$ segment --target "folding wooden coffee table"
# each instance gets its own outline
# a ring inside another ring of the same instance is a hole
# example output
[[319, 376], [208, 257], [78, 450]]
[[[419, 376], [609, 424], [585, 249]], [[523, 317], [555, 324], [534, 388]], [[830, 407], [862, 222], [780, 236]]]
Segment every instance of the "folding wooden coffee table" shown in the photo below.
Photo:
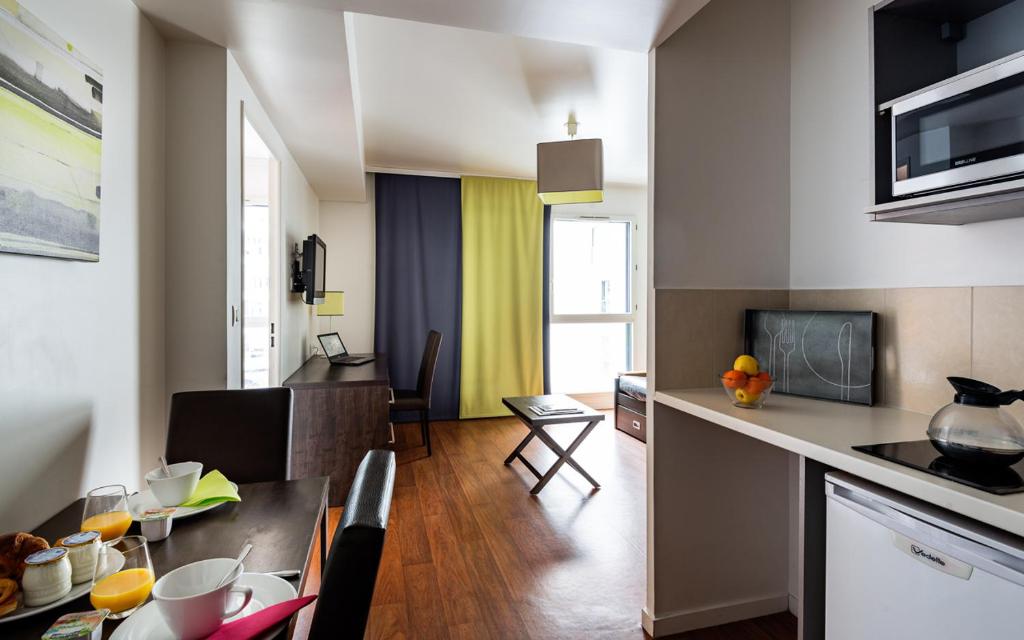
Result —
[[[529, 492], [534, 495], [538, 494], [558, 471], [563, 464], [567, 464], [578, 472], [595, 488], [600, 488], [600, 484], [571, 457], [574, 452], [599, 423], [605, 419], [605, 415], [564, 395], [545, 395], [503, 398], [502, 402], [508, 408], [529, 428], [530, 432], [504, 461], [505, 466], [518, 458], [531, 473], [539, 479], [537, 483]], [[557, 455], [558, 459], [546, 473], [542, 474], [522, 455], [522, 451], [535, 436]], [[569, 424], [570, 423], [586, 423], [584, 428], [567, 449], [563, 449], [544, 428], [551, 425]], [[580, 413], [544, 416], [537, 415], [529, 407], [537, 405], [578, 408]]]

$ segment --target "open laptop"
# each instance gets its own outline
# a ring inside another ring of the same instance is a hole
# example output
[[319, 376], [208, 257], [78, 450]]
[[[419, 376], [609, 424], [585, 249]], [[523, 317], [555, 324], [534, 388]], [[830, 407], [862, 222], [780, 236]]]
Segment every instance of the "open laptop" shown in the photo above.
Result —
[[366, 355], [349, 355], [345, 346], [337, 332], [332, 333], [320, 334], [318, 337], [325, 354], [332, 365], [347, 365], [352, 366], [365, 364], [373, 361], [375, 357]]

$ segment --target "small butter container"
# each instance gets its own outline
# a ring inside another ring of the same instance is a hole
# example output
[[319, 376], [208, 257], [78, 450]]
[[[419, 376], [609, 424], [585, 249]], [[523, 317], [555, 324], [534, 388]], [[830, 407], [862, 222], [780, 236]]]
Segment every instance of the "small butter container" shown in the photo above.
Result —
[[60, 617], [42, 636], [42, 640], [100, 640], [102, 636], [103, 621], [111, 611], [108, 609], [101, 609], [93, 611], [67, 614]]
[[176, 510], [173, 508], [163, 508], [159, 509], [151, 509], [147, 510], [141, 514], [140, 519], [141, 534], [149, 541], [159, 541], [168, 537], [171, 533], [173, 521], [171, 517]]
[[41, 606], [59, 600], [71, 590], [72, 584], [71, 580], [72, 570], [68, 556], [68, 549], [61, 547], [54, 547], [33, 553], [25, 559], [26, 568], [22, 577], [22, 588], [25, 607], [32, 607]]
[[67, 536], [57, 542], [57, 546], [67, 548], [72, 571], [72, 584], [79, 584], [92, 580], [98, 559], [101, 542], [101, 535], [99, 531], [92, 530], [77, 533]]

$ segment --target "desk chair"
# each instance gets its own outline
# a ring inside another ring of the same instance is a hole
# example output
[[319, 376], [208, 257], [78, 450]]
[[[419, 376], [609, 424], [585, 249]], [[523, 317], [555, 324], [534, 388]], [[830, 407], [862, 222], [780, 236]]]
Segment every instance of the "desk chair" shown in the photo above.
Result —
[[172, 394], [166, 452], [166, 458], [169, 463], [188, 461], [202, 462], [205, 472], [218, 469], [230, 480], [238, 484], [290, 479], [292, 412], [292, 392], [290, 388], [279, 387], [266, 389], [181, 392]]
[[394, 485], [396, 465], [393, 451], [371, 450], [363, 459], [357, 471], [346, 501], [329, 553], [309, 634], [309, 640], [363, 640], [383, 548]]
[[427, 451], [427, 455], [431, 456], [431, 450], [429, 418], [432, 385], [443, 335], [432, 329], [428, 334], [419, 372], [416, 390], [394, 390], [394, 400], [390, 406], [393, 421], [394, 412], [414, 411], [419, 412], [421, 425], [421, 436]]

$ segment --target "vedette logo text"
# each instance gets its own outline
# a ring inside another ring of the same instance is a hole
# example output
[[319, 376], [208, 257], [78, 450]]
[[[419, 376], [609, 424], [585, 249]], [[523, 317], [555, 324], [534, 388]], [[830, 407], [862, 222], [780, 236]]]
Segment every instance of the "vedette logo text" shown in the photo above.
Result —
[[917, 546], [912, 544], [911, 547], [911, 552], [915, 555], [926, 559], [942, 566], [946, 566], [946, 562], [941, 558], [936, 556]]

